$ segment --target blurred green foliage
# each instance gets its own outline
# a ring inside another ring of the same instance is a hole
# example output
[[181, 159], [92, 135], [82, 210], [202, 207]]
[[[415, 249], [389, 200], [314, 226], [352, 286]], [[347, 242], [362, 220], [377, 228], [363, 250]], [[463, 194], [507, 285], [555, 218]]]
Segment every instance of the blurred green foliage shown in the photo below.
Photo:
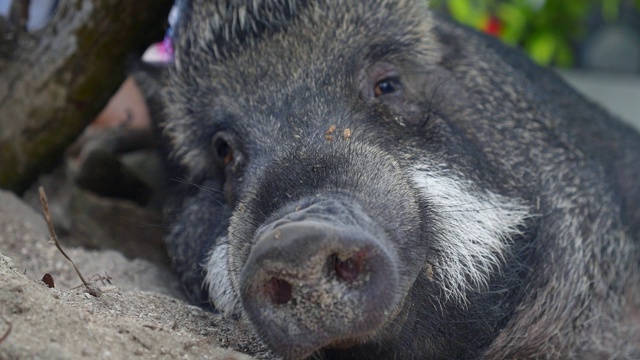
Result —
[[575, 63], [573, 44], [579, 41], [586, 32], [586, 25], [588, 16], [601, 10], [602, 15], [606, 21], [613, 21], [618, 18], [621, 3], [626, 2], [640, 10], [640, 0], [431, 0], [431, 5], [435, 8], [447, 11], [453, 18], [461, 23], [497, 36], [509, 44], [522, 46], [529, 55], [537, 62], [543, 65], [571, 66]]

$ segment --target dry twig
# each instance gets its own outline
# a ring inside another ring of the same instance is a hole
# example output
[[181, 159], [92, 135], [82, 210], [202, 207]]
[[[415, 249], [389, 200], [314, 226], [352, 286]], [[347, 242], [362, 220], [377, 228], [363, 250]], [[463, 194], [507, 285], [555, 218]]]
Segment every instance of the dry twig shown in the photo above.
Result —
[[11, 332], [12, 328], [12, 323], [10, 322], [5, 318], [1, 315], [0, 314], [0, 319], [5, 323], [6, 323], [8, 327], [7, 329], [1, 337], [0, 335], [0, 344], [5, 340], [6, 340]]
[[92, 286], [86, 281], [75, 264], [70, 258], [64, 251], [61, 246], [55, 233], [55, 232], [51, 215], [49, 211], [48, 201], [43, 187], [40, 185], [39, 190], [40, 199], [42, 206], [44, 215], [50, 234], [50, 238], [54, 243], [57, 248], [60, 252], [72, 265], [77, 274], [84, 285], [88, 293], [93, 296], [98, 297], [101, 295], [101, 291], [99, 289]]

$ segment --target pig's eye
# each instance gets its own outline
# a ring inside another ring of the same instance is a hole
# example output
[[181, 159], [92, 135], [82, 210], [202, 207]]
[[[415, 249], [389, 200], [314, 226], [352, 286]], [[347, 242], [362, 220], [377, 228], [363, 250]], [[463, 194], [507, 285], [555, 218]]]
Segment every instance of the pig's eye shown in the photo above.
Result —
[[379, 97], [385, 95], [396, 93], [400, 88], [399, 79], [395, 77], [388, 77], [390, 78], [385, 78], [375, 84], [374, 89], [374, 96]]
[[233, 148], [226, 139], [224, 135], [216, 135], [213, 140], [212, 144], [213, 146], [213, 150], [218, 160], [224, 167], [233, 161]]

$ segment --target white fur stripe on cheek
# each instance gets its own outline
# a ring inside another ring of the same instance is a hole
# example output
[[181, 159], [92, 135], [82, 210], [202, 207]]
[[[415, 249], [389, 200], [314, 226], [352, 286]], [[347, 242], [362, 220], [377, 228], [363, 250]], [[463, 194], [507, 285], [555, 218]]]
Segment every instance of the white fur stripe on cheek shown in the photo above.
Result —
[[523, 200], [510, 198], [485, 190], [481, 191], [474, 190], [469, 182], [433, 166], [413, 167], [410, 177], [432, 210], [434, 218], [428, 220], [434, 225], [436, 237], [432, 246], [439, 250], [439, 257], [434, 265], [436, 278], [441, 282], [448, 298], [454, 298], [461, 301], [466, 301], [465, 292], [469, 290], [485, 290], [492, 273], [499, 271], [513, 237], [521, 234], [521, 230], [529, 216], [529, 207], [525, 205]]
[[228, 246], [226, 242], [227, 238], [219, 238], [215, 246], [208, 257], [203, 267], [206, 273], [203, 285], [208, 291], [210, 300], [213, 306], [226, 317], [234, 315], [240, 314], [240, 304], [232, 288], [227, 265], [227, 250]]

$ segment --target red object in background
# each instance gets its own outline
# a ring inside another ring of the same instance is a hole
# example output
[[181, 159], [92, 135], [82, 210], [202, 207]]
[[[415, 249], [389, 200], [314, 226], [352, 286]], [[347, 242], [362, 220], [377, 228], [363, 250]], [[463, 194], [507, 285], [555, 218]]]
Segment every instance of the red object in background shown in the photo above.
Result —
[[498, 18], [492, 15], [490, 15], [487, 21], [484, 25], [482, 29], [484, 32], [494, 36], [499, 36], [502, 29], [502, 25]]

